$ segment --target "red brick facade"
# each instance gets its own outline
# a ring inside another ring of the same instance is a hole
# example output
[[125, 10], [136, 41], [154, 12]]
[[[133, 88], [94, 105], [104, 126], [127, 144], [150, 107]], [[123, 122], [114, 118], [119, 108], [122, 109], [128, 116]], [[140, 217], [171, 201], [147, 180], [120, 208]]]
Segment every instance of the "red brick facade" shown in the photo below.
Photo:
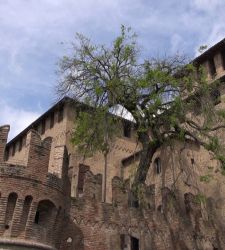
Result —
[[[215, 205], [213, 200], [209, 199], [204, 202], [204, 209], [196, 196], [190, 193], [182, 194], [177, 191], [172, 191], [167, 188], [162, 188], [162, 207], [155, 208], [155, 185], [144, 186], [139, 191], [139, 201], [133, 202], [128, 181], [124, 182], [118, 177], [114, 177], [112, 181], [112, 204], [102, 202], [102, 174], [94, 175], [89, 169], [84, 173], [83, 194], [76, 198], [70, 198], [70, 182], [68, 176], [68, 154], [66, 148], [62, 147], [57, 150], [57, 165], [61, 165], [60, 176], [48, 173], [48, 164], [51, 147], [51, 137], [42, 141], [37, 132], [30, 130], [27, 136], [27, 166], [8, 165], [1, 160], [0, 166], [0, 249], [48, 249], [71, 250], [142, 250], [205, 249], [225, 249], [224, 234], [224, 226], [219, 223], [215, 211]], [[6, 130], [2, 129], [0, 136], [5, 144]]]

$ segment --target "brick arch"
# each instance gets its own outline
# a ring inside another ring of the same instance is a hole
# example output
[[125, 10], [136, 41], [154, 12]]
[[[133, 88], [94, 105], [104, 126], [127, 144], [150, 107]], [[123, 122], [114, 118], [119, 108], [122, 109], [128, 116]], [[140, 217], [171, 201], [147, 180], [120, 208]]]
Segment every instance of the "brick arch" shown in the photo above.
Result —
[[25, 229], [28, 217], [31, 207], [32, 201], [33, 201], [33, 197], [31, 195], [27, 195], [24, 200], [22, 214], [21, 213], [20, 224], [20, 228], [19, 233], [22, 233]]
[[8, 196], [6, 211], [5, 218], [5, 228], [7, 231], [10, 227], [12, 222], [13, 216], [17, 201], [18, 197], [17, 193], [13, 192], [11, 192]]
[[54, 244], [54, 225], [57, 213], [57, 209], [55, 204], [50, 200], [48, 199], [44, 199], [46, 200], [40, 200], [37, 206], [36, 212], [35, 214], [33, 226], [39, 239], [40, 240], [44, 243], [51, 244], [49, 245]]
[[46, 227], [48, 226], [48, 223], [51, 218], [52, 216], [53, 218], [53, 213], [57, 211], [55, 204], [51, 201], [47, 199], [45, 200], [43, 200], [39, 201], [37, 208], [36, 214], [35, 217], [35, 223], [43, 226]]

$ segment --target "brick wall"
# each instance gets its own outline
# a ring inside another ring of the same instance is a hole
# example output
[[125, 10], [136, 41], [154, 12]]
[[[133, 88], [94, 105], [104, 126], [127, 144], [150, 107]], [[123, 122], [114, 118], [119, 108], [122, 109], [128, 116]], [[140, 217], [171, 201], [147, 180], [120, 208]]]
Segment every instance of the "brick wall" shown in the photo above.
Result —
[[[57, 175], [48, 172], [49, 161], [51, 149], [52, 139], [46, 137], [43, 141], [36, 131], [30, 130], [27, 135], [25, 159], [26, 165], [22, 166], [9, 164], [0, 162], [0, 249], [6, 249], [16, 247], [20, 248], [22, 245], [32, 249], [54, 249], [59, 247], [60, 241], [60, 237], [64, 220], [69, 211], [70, 199], [70, 185], [68, 177], [68, 153], [65, 146], [61, 148], [57, 155], [58, 163], [58, 168], [61, 174]], [[1, 138], [6, 138], [6, 133], [4, 130], [4, 136], [1, 132]]]
[[7, 142], [8, 134], [10, 129], [9, 125], [3, 125], [5, 126], [0, 126], [0, 163], [3, 163], [4, 161], [5, 151], [5, 147]]
[[[100, 176], [95, 176], [89, 170], [85, 179], [85, 185], [84, 190], [89, 190], [91, 194], [72, 200], [70, 215], [68, 221], [69, 227], [64, 231], [60, 249], [75, 249], [90, 250], [94, 249], [105, 250], [116, 250], [127, 249], [131, 250], [132, 238], [136, 238], [139, 242], [139, 249], [144, 250], [155, 249], [153, 250], [196, 249], [225, 249], [225, 244], [223, 236], [224, 225], [219, 232], [215, 223], [216, 219], [215, 207], [210, 209], [208, 208], [212, 203], [208, 197], [204, 202], [204, 207], [198, 196], [190, 193], [183, 194], [182, 200], [179, 191], [173, 191], [168, 188], [161, 189], [161, 202], [162, 206], [159, 211], [154, 205], [154, 186], [143, 186], [139, 200], [139, 208], [129, 206], [129, 193], [130, 191], [128, 183], [123, 181], [119, 178], [115, 177], [112, 182], [112, 193], [113, 203], [109, 204], [100, 202], [99, 197], [93, 194], [92, 187], [97, 183], [97, 190], [100, 190], [100, 182]], [[120, 248], [124, 237], [126, 248]], [[101, 191], [96, 191], [99, 195]]]

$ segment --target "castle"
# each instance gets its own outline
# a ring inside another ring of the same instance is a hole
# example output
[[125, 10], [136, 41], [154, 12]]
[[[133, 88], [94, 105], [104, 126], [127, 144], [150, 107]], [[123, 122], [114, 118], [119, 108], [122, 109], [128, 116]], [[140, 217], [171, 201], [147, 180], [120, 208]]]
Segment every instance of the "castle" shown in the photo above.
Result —
[[[146, 181], [142, 186], [140, 195], [141, 199], [137, 202], [132, 202], [129, 179], [138, 160], [138, 154], [141, 148], [137, 143], [132, 123], [124, 119], [121, 120], [120, 134], [111, 147], [107, 172], [104, 172], [104, 157], [99, 153], [84, 160], [70, 142], [77, 110], [87, 108], [84, 104], [70, 102], [70, 98], [65, 97], [51, 108], [8, 143], [7, 139], [10, 128], [7, 124], [0, 127], [0, 249], [22, 249], [94, 250], [146, 250], [199, 249], [208, 250], [225, 249], [225, 177], [221, 174], [219, 164], [208, 151], [193, 143], [186, 144], [174, 141], [172, 145], [165, 145], [155, 153]], [[225, 75], [225, 39], [194, 59], [194, 63], [205, 67], [209, 81], [220, 79], [223, 83]], [[225, 91], [223, 84], [217, 89], [222, 101]], [[215, 103], [218, 108], [223, 107], [223, 101]], [[202, 176], [208, 176], [210, 180], [203, 181]], [[106, 200], [102, 199], [106, 192]]]

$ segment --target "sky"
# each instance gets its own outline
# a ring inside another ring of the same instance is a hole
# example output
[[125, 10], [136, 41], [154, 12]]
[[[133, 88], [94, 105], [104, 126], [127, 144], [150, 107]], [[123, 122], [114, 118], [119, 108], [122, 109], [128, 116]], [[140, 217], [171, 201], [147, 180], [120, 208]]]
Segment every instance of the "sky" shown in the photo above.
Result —
[[147, 57], [169, 55], [180, 52], [193, 59], [197, 54], [198, 48], [202, 45], [211, 46], [225, 37], [225, 17], [224, 13], [225, 5], [224, 0], [133, 0], [31, 0], [0, 0], [0, 125], [11, 124], [10, 139], [12, 138], [55, 103], [57, 99], [55, 88], [58, 78], [56, 72], [58, 68], [57, 64], [64, 55], [69, 55], [73, 52], [71, 44], [74, 40], [76, 32], [81, 33], [90, 38], [94, 43], [103, 44], [109, 44], [119, 33], [121, 24], [131, 27], [138, 34], [138, 42]]

